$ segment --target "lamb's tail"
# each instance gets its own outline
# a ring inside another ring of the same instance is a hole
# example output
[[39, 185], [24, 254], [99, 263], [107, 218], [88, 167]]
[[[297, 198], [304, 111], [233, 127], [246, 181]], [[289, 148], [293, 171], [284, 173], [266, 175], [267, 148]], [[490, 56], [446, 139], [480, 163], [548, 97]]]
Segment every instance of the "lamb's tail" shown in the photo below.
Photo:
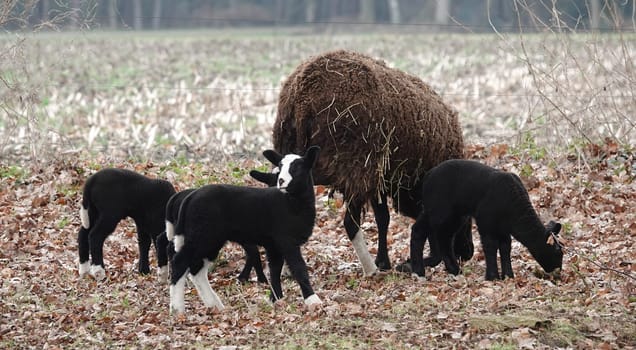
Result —
[[171, 196], [166, 205], [166, 217], [165, 222], [166, 236], [169, 242], [174, 240], [175, 233], [174, 220], [172, 216], [172, 212], [173, 212], [172, 208], [175, 204], [175, 200], [178, 195], [179, 194], [174, 194], [176, 195]]
[[[172, 232], [174, 247], [175, 252], [179, 252], [184, 244], [184, 239], [185, 225], [188, 205], [192, 196], [197, 191], [191, 191], [183, 200], [179, 208], [179, 213], [177, 219], [176, 226], [172, 226]], [[168, 230], [168, 227], [165, 228]]]
[[80, 214], [81, 224], [83, 228], [88, 229], [90, 228], [90, 224], [89, 209], [90, 203], [89, 192], [87, 189], [88, 186], [85, 186], [85, 189], [83, 195], [82, 201], [80, 205], [79, 216]]

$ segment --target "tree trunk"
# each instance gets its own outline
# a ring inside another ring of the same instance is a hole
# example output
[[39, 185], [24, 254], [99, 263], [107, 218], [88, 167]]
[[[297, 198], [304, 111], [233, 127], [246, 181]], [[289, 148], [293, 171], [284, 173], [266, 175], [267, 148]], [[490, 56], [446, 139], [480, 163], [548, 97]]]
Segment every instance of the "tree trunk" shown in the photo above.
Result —
[[401, 21], [401, 17], [399, 5], [399, 1], [397, 0], [388, 0], [388, 5], [390, 21], [393, 24], [399, 24]]
[[160, 29], [160, 23], [162, 11], [162, 0], [154, 0], [153, 14], [152, 25], [153, 29], [156, 30]]
[[599, 29], [600, 25], [600, 18], [601, 6], [600, 1], [602, 0], [588, 0], [590, 15], [590, 28], [595, 31]]
[[108, 4], [108, 15], [109, 27], [113, 30], [117, 28], [117, 0], [110, 0]]
[[374, 0], [360, 0], [360, 7], [359, 20], [362, 22], [369, 23], [373, 23], [375, 20], [375, 5]]
[[72, 17], [71, 20], [71, 28], [75, 30], [79, 28], [80, 26], [81, 6], [80, 0], [73, 0], [71, 4]]
[[41, 3], [42, 3], [41, 14], [41, 22], [43, 23], [48, 22], [49, 18], [50, 5], [49, 0], [42, 0]]
[[451, 0], [437, 0], [437, 4], [435, 12], [435, 23], [439, 24], [440, 25], [446, 25], [449, 23], [451, 3]]
[[143, 22], [142, 21], [142, 7], [141, 0], [134, 0], [132, 1], [133, 5], [133, 17], [134, 29], [137, 30], [141, 30]]
[[307, 3], [305, 11], [305, 19], [306, 23], [310, 24], [316, 21], [316, 15], [317, 7], [316, 0], [307, 0]]

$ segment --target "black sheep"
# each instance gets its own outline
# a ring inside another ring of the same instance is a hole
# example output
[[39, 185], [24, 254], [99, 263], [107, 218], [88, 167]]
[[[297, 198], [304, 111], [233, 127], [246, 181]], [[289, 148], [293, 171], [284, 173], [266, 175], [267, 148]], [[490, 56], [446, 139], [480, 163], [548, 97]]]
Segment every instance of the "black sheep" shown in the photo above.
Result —
[[[435, 167], [427, 174], [422, 187], [422, 211], [412, 228], [410, 250], [410, 256], [413, 272], [424, 277], [423, 246], [427, 238], [436, 254], [441, 255], [448, 271], [457, 275], [460, 270], [454, 255], [452, 242], [454, 233], [464, 217], [469, 216], [474, 218], [477, 225], [486, 260], [486, 279], [491, 280], [514, 276], [510, 260], [511, 244], [511, 236], [527, 247], [531, 254], [546, 272], [559, 272], [562, 266], [563, 253], [555, 235], [561, 230], [561, 224], [551, 221], [545, 228], [533, 208], [527, 192], [518, 176], [514, 174], [498, 170], [475, 161], [463, 160], [448, 160]], [[501, 261], [501, 274], [500, 276], [496, 257], [499, 250]]]
[[[387, 248], [387, 232], [390, 218], [387, 197], [392, 197], [395, 209], [408, 216], [415, 218], [419, 212], [420, 178], [426, 171], [444, 160], [463, 157], [463, 138], [457, 112], [447, 105], [433, 89], [417, 77], [387, 66], [384, 62], [356, 52], [338, 50], [317, 55], [301, 63], [284, 82], [279, 97], [277, 117], [273, 129], [273, 146], [280, 153], [299, 153], [311, 145], [320, 145], [321, 156], [314, 170], [315, 184], [329, 185], [343, 194], [347, 204], [344, 226], [360, 261], [365, 275], [372, 275], [378, 269], [391, 269]], [[361, 212], [366, 202], [371, 204], [378, 229], [378, 250], [375, 263], [369, 253], [360, 223]], [[457, 242], [456, 251], [463, 260], [469, 259], [473, 253], [470, 222], [466, 218]]]
[[223, 304], [211, 287], [207, 278], [207, 267], [227, 241], [232, 241], [245, 245], [257, 245], [265, 247], [270, 269], [271, 296], [274, 301], [283, 296], [280, 278], [283, 262], [287, 262], [294, 277], [300, 286], [306, 305], [318, 304], [322, 301], [315, 295], [310, 283], [306, 264], [299, 248], [310, 238], [315, 222], [315, 197], [311, 172], [319, 152], [319, 147], [310, 147], [303, 157], [291, 154], [284, 157], [272, 150], [265, 151], [264, 156], [280, 166], [277, 188], [255, 188], [227, 185], [210, 185], [202, 187], [188, 195], [182, 203], [175, 231], [174, 244], [176, 253], [171, 263], [170, 311], [182, 314], [185, 310], [184, 299], [185, 276], [187, 272], [206, 306], [224, 309]]
[[[164, 229], [165, 221], [165, 206], [170, 197], [175, 193], [175, 189], [168, 181], [149, 178], [130, 170], [122, 169], [108, 168], [99, 171], [88, 178], [84, 187], [82, 203], [80, 209], [81, 227], [78, 234], [79, 268], [79, 275], [82, 276], [88, 273], [99, 280], [105, 277], [103, 257], [103, 247], [105, 239], [113, 232], [120, 221], [127, 217], [132, 218], [136, 224], [139, 248], [139, 273], [146, 274], [150, 272], [149, 263], [149, 251], [151, 244]], [[89, 267], [89, 254], [91, 261]]]

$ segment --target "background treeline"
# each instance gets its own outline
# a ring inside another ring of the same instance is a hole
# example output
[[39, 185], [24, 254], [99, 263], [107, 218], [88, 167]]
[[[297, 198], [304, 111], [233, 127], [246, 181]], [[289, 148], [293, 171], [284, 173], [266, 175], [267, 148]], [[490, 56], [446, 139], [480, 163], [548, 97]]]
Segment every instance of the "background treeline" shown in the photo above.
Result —
[[636, 9], [635, 0], [222, 0], [216, 1], [198, 0], [3, 0], [0, 10], [0, 27], [9, 30], [32, 28], [45, 29], [73, 29], [88, 28], [145, 30], [150, 29], [195, 28], [251, 26], [311, 26], [317, 30], [351, 24], [362, 25], [379, 25], [416, 31], [488, 32], [494, 30], [510, 32], [554, 30], [581, 31], [597, 30], [608, 31], [624, 30], [633, 31], [636, 21]]

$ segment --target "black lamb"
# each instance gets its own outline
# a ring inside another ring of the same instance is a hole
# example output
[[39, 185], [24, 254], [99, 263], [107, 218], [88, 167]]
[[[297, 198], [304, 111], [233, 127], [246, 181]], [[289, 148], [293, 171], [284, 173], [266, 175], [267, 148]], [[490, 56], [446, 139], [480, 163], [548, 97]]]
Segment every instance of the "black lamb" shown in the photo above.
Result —
[[[157, 239], [158, 250], [166, 252], [165, 258], [161, 256], [159, 265], [162, 270], [162, 277], [168, 279], [167, 268], [168, 261], [172, 260], [174, 253], [174, 245], [171, 243], [174, 237], [174, 226], [177, 221], [181, 204], [186, 197], [196, 189], [187, 189], [177, 193], [171, 197], [166, 206], [166, 236], [160, 235]], [[238, 276], [239, 281], [243, 282], [248, 281], [252, 268], [256, 271], [258, 282], [267, 283], [267, 279], [263, 271], [262, 263], [260, 258], [260, 254], [256, 245], [241, 245], [245, 251], [246, 255], [246, 264]], [[274, 178], [274, 187], [277, 174], [273, 174]], [[273, 175], [271, 174], [263, 174], [266, 175]], [[159, 243], [160, 239], [163, 242]]]
[[[132, 218], [136, 224], [140, 257], [138, 269], [140, 273], [145, 274], [150, 273], [149, 262], [149, 248], [158, 235], [164, 231], [165, 219], [165, 206], [171, 196], [175, 193], [175, 189], [168, 181], [157, 179], [152, 179], [132, 171], [124, 169], [107, 168], [99, 171], [88, 178], [84, 187], [82, 203], [80, 209], [81, 227], [78, 234], [79, 268], [79, 275], [83, 277], [87, 273], [98, 279], [104, 278], [105, 274], [103, 258], [103, 245], [106, 238], [113, 232], [120, 221], [127, 217]], [[89, 267], [89, 254], [91, 259]]]
[[264, 247], [268, 258], [273, 302], [283, 296], [280, 277], [283, 262], [287, 262], [294, 277], [300, 286], [306, 305], [321, 303], [320, 297], [315, 295], [310, 283], [306, 264], [302, 256], [300, 247], [309, 239], [314, 226], [316, 213], [313, 180], [311, 172], [319, 153], [319, 147], [310, 147], [303, 157], [291, 153], [284, 157], [272, 150], [265, 151], [264, 156], [280, 167], [277, 188], [257, 188], [226, 185], [207, 185], [191, 193], [182, 203], [175, 231], [174, 243], [176, 254], [171, 263], [170, 310], [176, 313], [183, 313], [185, 309], [184, 300], [185, 274], [189, 271], [189, 276], [206, 306], [224, 309], [223, 304], [211, 287], [207, 278], [207, 267], [210, 261], [214, 260], [227, 241], [232, 241], [245, 245], [258, 245]]
[[[510, 259], [511, 245], [511, 235], [525, 246], [545, 271], [558, 273], [562, 266], [563, 253], [560, 245], [555, 236], [561, 229], [561, 224], [551, 221], [545, 228], [533, 208], [527, 192], [518, 176], [514, 174], [498, 170], [475, 161], [463, 160], [448, 160], [435, 167], [427, 174], [422, 187], [422, 211], [412, 228], [410, 248], [412, 271], [420, 276], [424, 276], [423, 245], [427, 238], [435, 255], [441, 255], [448, 271], [454, 274], [459, 274], [459, 268], [453, 250], [452, 240], [462, 217], [469, 216], [475, 219], [486, 259], [486, 279], [491, 280], [514, 276]], [[496, 257], [499, 250], [501, 261], [501, 274], [500, 276]]]

